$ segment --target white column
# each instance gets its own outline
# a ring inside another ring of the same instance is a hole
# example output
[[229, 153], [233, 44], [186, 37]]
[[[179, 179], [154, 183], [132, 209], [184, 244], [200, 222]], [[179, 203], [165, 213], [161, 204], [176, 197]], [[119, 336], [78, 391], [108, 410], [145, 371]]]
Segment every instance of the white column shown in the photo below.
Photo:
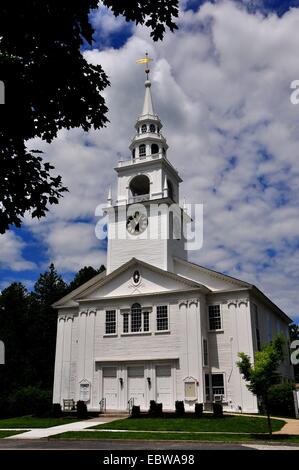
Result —
[[65, 317], [59, 316], [58, 315], [57, 324], [56, 349], [55, 360], [54, 380], [53, 395], [53, 403], [61, 403], [62, 405], [61, 388], [62, 369], [63, 351], [64, 329]]
[[62, 376], [62, 388], [61, 386], [62, 399], [70, 399], [70, 373], [71, 351], [72, 325], [73, 321], [73, 317], [68, 317], [65, 323], [64, 330], [63, 353]]
[[93, 387], [94, 365], [94, 339], [95, 323], [95, 319], [96, 311], [92, 310], [88, 314], [86, 318], [86, 334], [85, 357], [85, 378], [90, 382], [91, 386], [90, 402], [89, 405], [92, 406]]
[[87, 313], [86, 311], [82, 311], [80, 312], [79, 313], [79, 320], [78, 318], [79, 326], [79, 332], [78, 339], [79, 343], [78, 354], [78, 374], [77, 393], [76, 400], [79, 400], [79, 382], [85, 378], [85, 358], [86, 336], [86, 327]]

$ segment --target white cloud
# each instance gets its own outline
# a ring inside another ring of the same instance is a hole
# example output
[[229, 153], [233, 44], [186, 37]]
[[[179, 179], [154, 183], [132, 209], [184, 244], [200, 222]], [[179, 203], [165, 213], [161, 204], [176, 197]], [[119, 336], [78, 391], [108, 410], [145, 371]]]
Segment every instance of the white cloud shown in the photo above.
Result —
[[[49, 255], [60, 269], [73, 270], [85, 264], [97, 266], [104, 261], [99, 241], [95, 239], [93, 213], [97, 204], [105, 201], [109, 185], [116, 186], [116, 175], [112, 169], [120, 156], [129, 156], [128, 146], [134, 131], [133, 126], [142, 106], [144, 71], [135, 62], [147, 49], [154, 60], [152, 70], [154, 105], [164, 124], [164, 133], [170, 146], [168, 157], [179, 170], [184, 179], [180, 194], [192, 202], [204, 202], [205, 211], [204, 228], [204, 247], [200, 252], [190, 254], [193, 260], [255, 283], [291, 315], [298, 315], [297, 296], [299, 253], [298, 243], [299, 235], [298, 201], [299, 193], [298, 141], [299, 107], [290, 104], [290, 82], [299, 78], [299, 64], [297, 58], [299, 9], [293, 9], [281, 18], [271, 15], [266, 18], [259, 14], [249, 14], [246, 9], [226, 1], [215, 4], [207, 3], [196, 13], [189, 11], [181, 15], [179, 31], [174, 34], [168, 33], [163, 43], [152, 43], [146, 29], [137, 26], [133, 35], [121, 49], [90, 50], [84, 54], [91, 63], [101, 63], [110, 77], [111, 87], [106, 92], [110, 123], [106, 129], [85, 134], [81, 130], [63, 131], [50, 146], [43, 144], [46, 156], [63, 176], [65, 183], [70, 189], [58, 207], [53, 207], [47, 219], [37, 223], [28, 220], [28, 226], [39, 235], [47, 246]], [[113, 30], [120, 26], [113, 21], [105, 27]], [[273, 258], [266, 250], [270, 248], [277, 254]]]
[[26, 245], [22, 238], [18, 236], [12, 231], [4, 234], [0, 236], [0, 269], [10, 269], [16, 271], [20, 271], [27, 270], [36, 268], [34, 263], [25, 259], [22, 254], [22, 251]]

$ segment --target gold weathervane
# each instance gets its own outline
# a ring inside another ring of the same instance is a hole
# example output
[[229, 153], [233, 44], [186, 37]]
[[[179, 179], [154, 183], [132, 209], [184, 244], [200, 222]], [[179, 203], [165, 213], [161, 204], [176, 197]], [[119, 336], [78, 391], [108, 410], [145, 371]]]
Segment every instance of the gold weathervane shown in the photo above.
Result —
[[148, 58], [148, 53], [146, 52], [144, 57], [140, 59], [136, 60], [136, 63], [141, 64], [145, 64], [145, 72], [147, 77], [147, 81], [149, 78], [149, 74], [150, 70], [148, 65], [149, 63], [149, 62], [153, 61], [153, 59], [149, 57]]

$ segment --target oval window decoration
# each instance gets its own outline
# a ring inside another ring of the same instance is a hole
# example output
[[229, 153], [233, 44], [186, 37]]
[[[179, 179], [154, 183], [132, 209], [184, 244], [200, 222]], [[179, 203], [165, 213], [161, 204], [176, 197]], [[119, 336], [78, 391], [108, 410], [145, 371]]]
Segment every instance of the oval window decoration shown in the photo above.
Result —
[[133, 282], [136, 286], [140, 281], [140, 272], [137, 270], [135, 270], [133, 274]]

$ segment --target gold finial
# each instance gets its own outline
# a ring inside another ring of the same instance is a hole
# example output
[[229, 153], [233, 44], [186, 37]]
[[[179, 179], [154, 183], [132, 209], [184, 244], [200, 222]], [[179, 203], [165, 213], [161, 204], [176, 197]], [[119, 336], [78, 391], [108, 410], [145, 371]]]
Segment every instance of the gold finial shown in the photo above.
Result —
[[136, 60], [136, 63], [141, 64], [145, 64], [145, 72], [147, 77], [147, 81], [149, 79], [149, 75], [150, 71], [148, 64], [148, 63], [152, 61], [153, 59], [148, 56], [148, 52], [146, 52], [144, 57], [140, 59]]

